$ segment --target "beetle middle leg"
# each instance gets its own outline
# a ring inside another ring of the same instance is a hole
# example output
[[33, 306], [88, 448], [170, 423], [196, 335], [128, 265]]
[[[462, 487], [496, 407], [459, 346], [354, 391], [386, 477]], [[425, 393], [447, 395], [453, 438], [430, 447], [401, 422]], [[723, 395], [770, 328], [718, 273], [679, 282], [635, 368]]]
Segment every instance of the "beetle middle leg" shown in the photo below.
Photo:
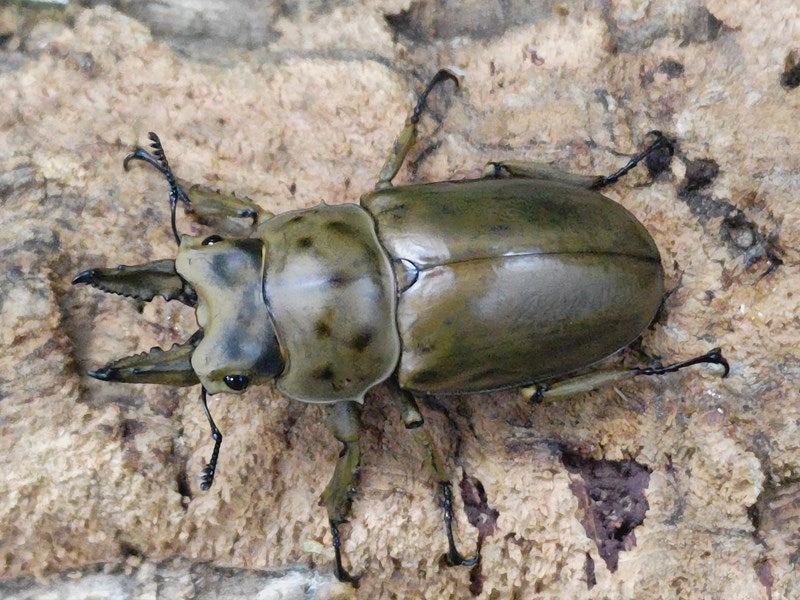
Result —
[[359, 416], [360, 408], [356, 402], [337, 402], [329, 406], [329, 425], [335, 438], [343, 444], [332, 478], [322, 494], [321, 499], [327, 509], [335, 554], [334, 568], [336, 577], [341, 581], [357, 586], [359, 578], [350, 575], [343, 567], [338, 526], [346, 522], [359, 476], [360, 456], [360, 446], [359, 442], [360, 430]]
[[471, 558], [464, 558], [456, 546], [452, 526], [452, 484], [444, 469], [442, 461], [430, 435], [424, 427], [424, 420], [412, 394], [400, 388], [396, 381], [392, 380], [386, 383], [391, 390], [398, 404], [402, 419], [406, 428], [412, 435], [415, 442], [421, 451], [425, 462], [442, 490], [445, 529], [448, 542], [447, 563], [451, 566], [474, 566], [480, 562], [480, 553]]
[[512, 177], [555, 181], [578, 187], [595, 190], [600, 189], [614, 183], [649, 156], [658, 151], [666, 150], [672, 156], [674, 149], [672, 144], [666, 136], [660, 131], [652, 131], [647, 135], [653, 138], [652, 142], [641, 152], [632, 157], [628, 163], [611, 175], [605, 176], [582, 175], [566, 172], [546, 163], [512, 160], [487, 163], [484, 169], [483, 178], [489, 178]]
[[222, 220], [235, 218], [251, 219], [253, 229], [262, 221], [272, 215], [247, 198], [239, 198], [234, 194], [226, 194], [203, 185], [193, 184], [174, 177], [159, 138], [155, 133], [150, 132], [149, 137], [151, 141], [152, 153], [138, 147], [123, 160], [123, 167], [127, 171], [131, 161], [138, 160], [148, 163], [165, 176], [170, 187], [170, 201], [172, 229], [177, 242], [180, 243], [175, 221], [176, 206], [178, 201], [183, 204], [186, 212], [201, 220]]
[[683, 361], [662, 367], [601, 370], [563, 380], [550, 386], [541, 384], [520, 388], [522, 395], [527, 399], [537, 402], [544, 398], [557, 399], [580, 393], [588, 392], [613, 383], [638, 376], [661, 375], [674, 372], [693, 365], [705, 363], [722, 365], [723, 369], [723, 378], [728, 376], [730, 369], [729, 363], [723, 356], [720, 348], [715, 348], [708, 353]]
[[416, 104], [404, 127], [394, 143], [391, 152], [379, 174], [375, 189], [384, 189], [392, 186], [392, 180], [399, 170], [410, 150], [416, 142], [417, 128], [420, 117], [427, 104], [427, 98], [429, 94], [436, 85], [448, 79], [452, 80], [458, 88], [459, 82], [457, 77], [452, 71], [445, 69], [440, 69], [420, 95]]

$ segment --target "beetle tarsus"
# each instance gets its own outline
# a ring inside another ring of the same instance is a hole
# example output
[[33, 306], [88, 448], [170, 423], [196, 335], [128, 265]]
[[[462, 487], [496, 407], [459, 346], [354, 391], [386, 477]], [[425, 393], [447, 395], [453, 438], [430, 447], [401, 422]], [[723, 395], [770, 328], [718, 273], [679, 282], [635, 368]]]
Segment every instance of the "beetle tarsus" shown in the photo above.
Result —
[[221, 433], [214, 423], [207, 405], [207, 393], [205, 388], [201, 386], [201, 400], [205, 414], [211, 428], [212, 437], [215, 443], [211, 458], [209, 462], [203, 469], [200, 488], [206, 492], [213, 484], [221, 444], [223, 437]]
[[441, 485], [444, 498], [443, 504], [445, 525], [448, 542], [448, 551], [446, 555], [446, 561], [449, 566], [476, 566], [480, 561], [480, 553], [476, 553], [474, 557], [468, 558], [464, 558], [458, 550], [456, 546], [452, 529], [453, 514], [452, 509], [452, 485], [448, 482], [441, 482]]
[[171, 227], [177, 244], [180, 245], [180, 237], [177, 231], [176, 220], [176, 215], [177, 201], [180, 200], [185, 206], [190, 206], [191, 202], [185, 192], [177, 182], [171, 170], [162, 145], [158, 136], [153, 132], [149, 132], [148, 136], [151, 141], [152, 154], [140, 148], [138, 148], [124, 159], [123, 164], [124, 169], [128, 170], [129, 164], [131, 160], [141, 160], [149, 164], [158, 170], [166, 178], [170, 188], [169, 198], [171, 215]]
[[123, 161], [123, 167], [126, 172], [130, 169], [129, 163], [133, 160], [141, 160], [149, 164], [155, 168], [161, 173], [164, 174], [164, 169], [158, 159], [145, 150], [137, 147], [132, 154], [127, 155]]
[[643, 160], [656, 151], [662, 149], [667, 149], [671, 157], [674, 152], [674, 147], [670, 140], [660, 131], [656, 130], [651, 130], [647, 135], [656, 139], [642, 152], [631, 158], [627, 164], [611, 175], [602, 177], [591, 187], [596, 190], [605, 187], [616, 182], [639, 164]]
[[447, 69], [440, 69], [434, 76], [428, 84], [424, 91], [420, 95], [416, 105], [409, 120], [413, 124], [417, 124], [426, 106], [428, 96], [433, 89], [440, 83], [448, 79], [454, 82], [457, 89], [460, 84], [457, 76], [451, 71]]
[[338, 528], [338, 523], [332, 520], [329, 520], [333, 542], [334, 552], [335, 552], [334, 573], [337, 579], [341, 582], [351, 584], [354, 588], [358, 588], [360, 580], [360, 577], [350, 575], [345, 569], [342, 562], [341, 549], [341, 543]]
[[721, 365], [724, 370], [721, 378], [726, 378], [730, 372], [730, 366], [727, 360], [722, 354], [721, 348], [717, 347], [703, 355], [664, 367], [657, 367], [639, 368], [635, 370], [637, 375], [661, 375], [674, 372], [689, 366], [705, 363]]

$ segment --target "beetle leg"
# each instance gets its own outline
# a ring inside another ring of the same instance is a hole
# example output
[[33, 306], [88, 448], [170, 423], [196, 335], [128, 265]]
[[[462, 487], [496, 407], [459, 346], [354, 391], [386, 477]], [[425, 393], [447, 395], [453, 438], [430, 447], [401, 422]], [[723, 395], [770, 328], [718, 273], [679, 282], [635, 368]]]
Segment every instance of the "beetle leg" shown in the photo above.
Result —
[[188, 340], [182, 344], [174, 344], [168, 351], [154, 346], [150, 351], [119, 359], [102, 368], [87, 372], [89, 376], [104, 381], [128, 383], [152, 383], [179, 386], [185, 386], [196, 385], [199, 381], [190, 363], [192, 353], [203, 337], [203, 331], [199, 330]]
[[154, 297], [161, 295], [165, 300], [178, 300], [190, 306], [195, 306], [197, 299], [196, 294], [192, 287], [176, 273], [174, 260], [165, 259], [139, 265], [129, 266], [123, 265], [109, 269], [89, 269], [80, 273], [72, 280], [72, 284], [88, 284], [103, 291], [150, 302]]
[[520, 178], [540, 179], [555, 181], [578, 187], [597, 190], [617, 181], [650, 155], [658, 151], [667, 151], [671, 157], [674, 151], [673, 145], [661, 131], [652, 131], [647, 134], [654, 139], [645, 150], [631, 158], [625, 166], [609, 176], [591, 176], [575, 174], [559, 170], [551, 165], [544, 163], [511, 160], [511, 161], [488, 162], [484, 169], [483, 178], [498, 178], [506, 176]]
[[338, 580], [357, 587], [359, 578], [350, 575], [343, 567], [338, 526], [346, 522], [359, 476], [360, 454], [359, 436], [360, 432], [359, 414], [360, 408], [356, 402], [337, 402], [329, 406], [329, 424], [335, 438], [343, 444], [332, 478], [322, 494], [321, 501], [327, 509], [335, 554], [334, 572]]
[[168, 163], [161, 143], [157, 135], [151, 132], [149, 135], [154, 154], [138, 147], [123, 160], [123, 167], [127, 171], [131, 160], [140, 160], [149, 164], [165, 176], [170, 186], [170, 201], [172, 226], [174, 235], [179, 240], [175, 223], [175, 212], [177, 200], [181, 201], [187, 212], [200, 220], [222, 220], [230, 218], [243, 218], [252, 220], [252, 228], [256, 227], [259, 223], [272, 215], [247, 198], [237, 198], [235, 194], [226, 194], [202, 185], [192, 184], [181, 179], [175, 178]]
[[397, 401], [405, 427], [411, 432], [415, 442], [422, 452], [425, 462], [432, 472], [442, 491], [445, 529], [448, 542], [447, 563], [451, 566], [474, 566], [480, 562], [480, 552], [471, 558], [464, 558], [456, 546], [452, 526], [453, 517], [452, 510], [452, 485], [430, 435], [424, 428], [424, 420], [421, 414], [412, 394], [406, 390], [401, 389], [393, 380], [388, 383]]
[[215, 443], [209, 463], [203, 468], [200, 486], [202, 490], [209, 490], [213, 483], [216, 471], [219, 453], [223, 437], [221, 433], [214, 422], [207, 405], [207, 393], [205, 387], [201, 387], [201, 402], [207, 419], [211, 429], [212, 438]]
[[541, 384], [520, 388], [522, 395], [527, 399], [538, 402], [545, 398], [552, 399], [558, 399], [581, 393], [588, 392], [613, 383], [638, 376], [647, 375], [660, 375], [675, 372], [686, 367], [702, 363], [717, 364], [723, 367], [722, 378], [727, 377], [730, 371], [729, 363], [723, 356], [720, 348], [715, 348], [706, 354], [664, 367], [603, 370], [567, 379], [549, 386]]
[[228, 194], [197, 184], [192, 185], [182, 181], [188, 191], [186, 195], [190, 203], [186, 207], [186, 212], [201, 221], [211, 220], [215, 222], [233, 218], [251, 219], [252, 223], [251, 228], [254, 229], [262, 222], [273, 216], [270, 212], [264, 210], [248, 198], [238, 198], [234, 193]]
[[427, 97], [435, 86], [446, 79], [452, 80], [458, 88], [459, 82], [457, 77], [452, 71], [445, 69], [440, 69], [420, 95], [416, 104], [404, 127], [394, 143], [391, 152], [379, 174], [375, 189], [384, 189], [392, 186], [392, 181], [402, 165], [408, 153], [416, 141], [417, 127], [420, 117], [427, 104]]

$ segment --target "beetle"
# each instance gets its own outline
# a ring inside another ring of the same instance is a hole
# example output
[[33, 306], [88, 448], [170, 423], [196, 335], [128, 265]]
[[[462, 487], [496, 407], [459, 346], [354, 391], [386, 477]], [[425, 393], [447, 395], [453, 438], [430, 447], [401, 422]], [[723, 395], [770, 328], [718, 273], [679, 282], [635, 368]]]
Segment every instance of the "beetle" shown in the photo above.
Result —
[[[178, 248], [177, 257], [141, 265], [83, 270], [73, 281], [149, 302], [157, 295], [195, 307], [199, 329], [187, 342], [118, 360], [88, 374], [103, 381], [201, 386], [200, 398], [215, 443], [200, 486], [206, 491], [214, 481], [222, 438], [207, 405], [207, 394], [244, 391], [248, 386], [273, 381], [284, 397], [305, 402], [327, 404], [332, 433], [343, 445], [332, 479], [323, 492], [335, 551], [334, 573], [340, 580], [358, 584], [343, 566], [338, 526], [345, 521], [355, 489], [361, 456], [358, 417], [366, 392], [381, 383], [390, 386], [404, 423], [423, 452], [442, 491], [448, 565], [475, 565], [481, 556], [466, 558], [456, 548], [452, 528], [452, 486], [414, 399], [419, 395], [471, 394], [516, 387], [533, 402], [585, 392], [627, 378], [670, 373], [698, 363], [720, 364], [726, 377], [730, 367], [719, 349], [667, 366], [587, 371], [591, 366], [632, 343], [651, 322], [664, 298], [664, 273], [658, 249], [644, 226], [624, 207], [599, 193], [655, 152], [673, 152], [667, 137], [652, 131], [653, 141], [612, 176], [577, 176], [537, 162], [505, 161], [488, 163], [481, 178], [394, 187], [391, 183], [416, 140], [419, 121], [433, 87], [449, 79], [459, 86], [454, 72], [440, 69], [421, 94], [379, 174], [375, 189], [361, 197], [360, 204], [325, 205], [274, 215], [248, 200], [175, 179], [158, 136], [150, 132], [152, 152], [138, 148], [124, 159], [125, 170], [134, 159], [151, 164], [166, 178], [170, 191], [171, 226]], [[198, 217], [208, 219], [251, 218], [249, 235], [229, 237], [179, 235], [176, 225], [177, 202]]]

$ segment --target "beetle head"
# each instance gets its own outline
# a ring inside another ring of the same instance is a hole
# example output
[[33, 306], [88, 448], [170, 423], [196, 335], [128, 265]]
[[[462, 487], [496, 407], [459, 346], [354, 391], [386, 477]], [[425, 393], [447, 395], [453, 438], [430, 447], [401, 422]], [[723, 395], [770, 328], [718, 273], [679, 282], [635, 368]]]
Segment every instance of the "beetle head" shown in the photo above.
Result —
[[131, 383], [156, 383], [180, 386], [202, 384], [210, 394], [226, 391], [241, 392], [250, 384], [261, 383], [273, 378], [283, 369], [283, 361], [273, 325], [262, 292], [263, 243], [259, 239], [247, 238], [223, 239], [219, 236], [197, 237], [181, 235], [177, 260], [160, 260], [140, 265], [86, 270], [76, 276], [72, 282], [89, 284], [104, 291], [147, 301], [159, 295], [168, 300], [178, 300], [195, 308], [200, 329], [186, 342], [165, 350], [156, 347], [147, 352], [120, 359], [88, 374], [100, 380]]
[[199, 380], [210, 394], [221, 392], [240, 392], [250, 384], [262, 383], [275, 377], [283, 369], [283, 362], [272, 321], [263, 298], [262, 281], [263, 242], [253, 238], [224, 239], [216, 235], [201, 237], [181, 235], [179, 251], [175, 263], [176, 271], [197, 293], [196, 316], [204, 335], [191, 355], [191, 365]]

